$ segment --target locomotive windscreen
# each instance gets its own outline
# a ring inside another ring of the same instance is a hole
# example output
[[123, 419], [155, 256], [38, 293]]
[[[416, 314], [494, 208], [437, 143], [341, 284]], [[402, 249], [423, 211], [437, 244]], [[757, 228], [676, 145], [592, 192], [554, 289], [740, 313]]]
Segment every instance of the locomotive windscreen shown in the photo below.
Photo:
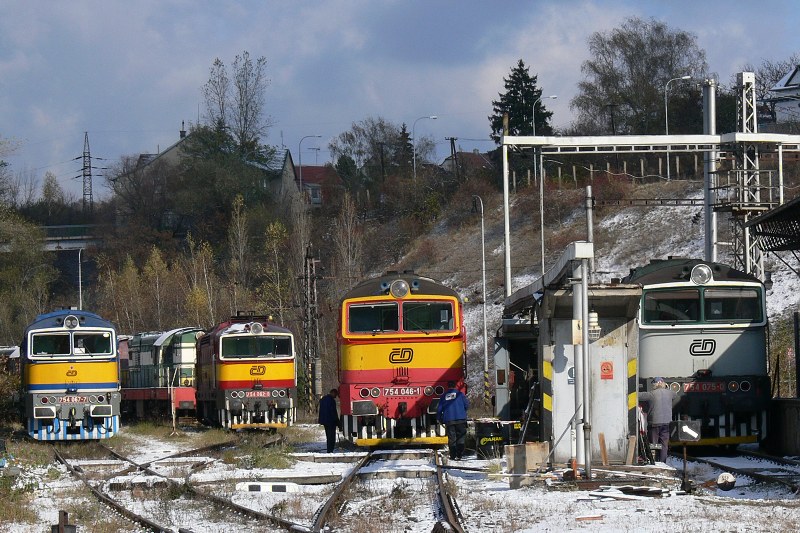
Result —
[[705, 321], [715, 321], [758, 322], [762, 320], [760, 303], [758, 290], [747, 288], [709, 288], [704, 291]]
[[390, 303], [353, 305], [349, 306], [349, 324], [348, 331], [351, 333], [367, 333], [379, 331], [398, 331], [398, 305], [393, 302]]
[[452, 330], [454, 326], [453, 311], [451, 302], [403, 302], [403, 329], [408, 332], [413, 331], [444, 330]]
[[733, 322], [740, 323], [759, 322], [763, 320], [759, 289], [754, 288], [732, 287], [708, 287], [700, 289], [646, 290], [644, 294], [643, 317], [643, 324], [720, 322], [729, 323]]
[[33, 335], [31, 346], [31, 354], [35, 356], [43, 355], [54, 356], [85, 355], [113, 355], [111, 336], [109, 332], [84, 332], [72, 334], [65, 332], [63, 333], [42, 333]]
[[231, 336], [223, 337], [222, 342], [222, 352], [221, 354], [223, 358], [267, 358], [290, 357], [292, 356], [291, 338], [287, 336], [265, 336], [243, 335], [241, 336]]

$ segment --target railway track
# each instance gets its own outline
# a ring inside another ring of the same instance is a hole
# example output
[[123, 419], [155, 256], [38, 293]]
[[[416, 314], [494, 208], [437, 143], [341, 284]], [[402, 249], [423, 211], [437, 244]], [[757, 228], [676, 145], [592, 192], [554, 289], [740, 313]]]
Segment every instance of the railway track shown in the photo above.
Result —
[[[119, 461], [131, 465], [121, 473], [127, 474], [131, 471], [140, 471], [159, 480], [164, 485], [175, 494], [196, 499], [200, 504], [195, 507], [201, 510], [212, 508], [227, 509], [225, 517], [230, 517], [231, 513], [251, 523], [242, 525], [241, 531], [247, 531], [246, 525], [253, 531], [263, 530], [266, 524], [286, 531], [308, 531], [308, 528], [300, 524], [237, 504], [229, 500], [193, 486], [186, 479], [180, 482], [156, 471], [152, 465], [157, 462], [180, 457], [189, 457], [231, 445], [231, 441], [227, 442], [169, 455], [155, 461], [140, 464], [100, 443], [100, 448]], [[141, 512], [132, 510], [130, 504], [112, 496], [109, 490], [108, 479], [93, 480], [87, 474], [82, 466], [74, 464], [54, 446], [53, 451], [57, 461], [65, 465], [71, 474], [84, 484], [96, 499], [135, 524], [148, 530], [159, 532], [192, 532], [191, 528], [182, 527], [171, 520], [166, 524], [164, 518], [157, 520]], [[274, 441], [267, 443], [274, 445], [282, 441], [281, 435], [276, 435]], [[192, 520], [196, 522], [198, 516], [193, 516]]]
[[711, 459], [702, 457], [687, 456], [687, 460], [705, 464], [732, 474], [749, 478], [758, 483], [768, 483], [781, 485], [787, 488], [794, 494], [800, 493], [800, 461], [791, 460], [758, 452], [739, 450], [734, 456]]
[[[381, 461], [389, 461], [398, 458], [392, 455], [390, 459], [384, 459], [374, 450], [370, 450], [351, 470], [336, 487], [331, 495], [319, 509], [314, 518], [310, 530], [314, 532], [330, 531], [342, 526], [344, 516], [348, 508], [354, 504], [352, 495], [356, 492], [353, 486], [359, 481], [387, 475], [387, 468], [376, 468], [370, 472], [365, 471], [367, 466], [375, 466]], [[436, 517], [431, 533], [443, 533], [448, 532], [465, 533], [460, 521], [460, 514], [449, 488], [441, 456], [438, 452], [431, 450], [427, 455], [430, 461], [427, 470], [420, 470], [413, 474], [413, 469], [404, 471], [403, 477], [429, 477], [432, 481], [430, 488], [433, 513]], [[380, 495], [367, 498], [380, 505]], [[390, 491], [393, 496], [398, 487], [392, 487]]]

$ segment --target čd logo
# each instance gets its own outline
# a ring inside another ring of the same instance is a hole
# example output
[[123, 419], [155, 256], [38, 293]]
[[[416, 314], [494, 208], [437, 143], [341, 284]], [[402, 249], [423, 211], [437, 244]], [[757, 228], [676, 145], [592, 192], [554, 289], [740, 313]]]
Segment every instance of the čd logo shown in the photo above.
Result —
[[690, 355], [708, 356], [714, 354], [716, 347], [716, 341], [713, 339], [697, 339], [692, 341], [690, 345], [689, 350]]
[[266, 372], [266, 366], [264, 365], [259, 365], [255, 366], [252, 366], [250, 370], [250, 375], [264, 375]]
[[413, 350], [410, 348], [393, 348], [390, 353], [389, 358], [390, 363], [396, 363], [400, 364], [409, 363], [413, 358]]

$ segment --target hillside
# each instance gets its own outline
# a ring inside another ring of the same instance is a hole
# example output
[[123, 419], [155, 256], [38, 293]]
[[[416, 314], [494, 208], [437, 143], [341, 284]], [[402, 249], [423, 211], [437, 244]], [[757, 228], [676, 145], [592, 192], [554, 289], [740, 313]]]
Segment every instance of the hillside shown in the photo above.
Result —
[[[671, 256], [702, 257], [704, 244], [703, 222], [693, 223], [692, 218], [700, 208], [686, 207], [634, 207], [597, 209], [594, 215], [594, 233], [596, 249], [595, 280], [600, 282], [627, 275], [630, 269], [656, 259]], [[465, 320], [468, 332], [469, 387], [476, 392], [482, 390], [483, 350], [482, 344], [483, 326], [481, 287], [481, 231], [479, 214], [470, 213], [471, 201], [468, 196], [460, 202], [453, 201], [445, 215], [427, 235], [417, 240], [413, 249], [393, 269], [410, 269], [443, 281], [455, 288], [467, 299]], [[511, 255], [513, 291], [523, 287], [541, 275], [538, 190], [522, 189], [511, 196]], [[492, 365], [492, 338], [500, 325], [504, 295], [503, 193], [482, 191], [485, 213], [486, 280], [487, 286], [487, 322], [490, 369]], [[545, 193], [545, 264], [548, 269], [569, 242], [586, 239], [586, 225], [583, 190], [549, 188]], [[768, 255], [766, 268], [773, 271], [774, 286], [768, 293], [768, 314], [775, 321], [797, 307], [797, 296], [800, 291], [800, 278], [782, 263]], [[701, 182], [673, 181], [635, 186], [624, 192], [634, 198], [703, 198]], [[719, 262], [733, 262], [727, 250], [719, 248]], [[720, 216], [719, 224], [720, 240], [724, 239], [727, 220]], [[597, 183], [602, 195], [603, 185]]]

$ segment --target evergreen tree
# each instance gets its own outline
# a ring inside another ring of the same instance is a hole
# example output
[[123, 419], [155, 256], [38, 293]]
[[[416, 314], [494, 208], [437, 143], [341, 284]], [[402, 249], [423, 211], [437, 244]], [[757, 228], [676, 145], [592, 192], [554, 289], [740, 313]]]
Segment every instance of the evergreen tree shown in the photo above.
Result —
[[[505, 93], [499, 93], [500, 99], [492, 102], [494, 114], [488, 117], [492, 132], [490, 136], [498, 145], [503, 134], [503, 113], [509, 113], [509, 135], [529, 135], [533, 133], [532, 115], [534, 103], [542, 97], [542, 90], [537, 87], [537, 75], [532, 76], [521, 58], [508, 77], [504, 79]], [[552, 112], [546, 110], [544, 101], [539, 101], [535, 108], [536, 135], [552, 135], [552, 129], [549, 123]]]

